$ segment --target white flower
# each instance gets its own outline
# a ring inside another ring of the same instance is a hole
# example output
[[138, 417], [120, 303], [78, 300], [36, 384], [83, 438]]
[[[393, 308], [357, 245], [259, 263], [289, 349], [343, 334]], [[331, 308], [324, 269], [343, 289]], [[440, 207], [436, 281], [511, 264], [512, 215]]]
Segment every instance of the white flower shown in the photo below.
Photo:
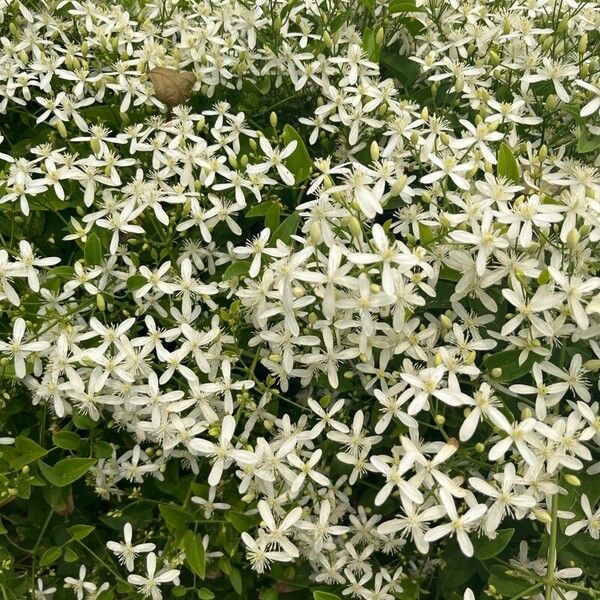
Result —
[[13, 327], [13, 334], [9, 342], [0, 342], [0, 352], [6, 353], [14, 359], [15, 374], [19, 378], [24, 378], [26, 373], [26, 368], [25, 359], [29, 354], [37, 352], [42, 352], [48, 349], [51, 344], [47, 341], [34, 341], [22, 343], [26, 328], [25, 321], [20, 317], [15, 320]]
[[124, 542], [119, 542], [109, 541], [106, 545], [118, 558], [121, 563], [125, 565], [130, 572], [134, 570], [134, 561], [138, 554], [150, 552], [155, 549], [155, 544], [151, 543], [145, 543], [134, 545], [132, 545], [132, 527], [130, 523], [126, 523], [123, 530]]
[[160, 590], [160, 586], [165, 583], [173, 582], [179, 575], [180, 571], [176, 569], [163, 569], [156, 572], [156, 553], [150, 552], [146, 558], [146, 576], [132, 574], [128, 576], [127, 581], [138, 588], [138, 591], [145, 597], [150, 597], [154, 600], [161, 600], [163, 596]]

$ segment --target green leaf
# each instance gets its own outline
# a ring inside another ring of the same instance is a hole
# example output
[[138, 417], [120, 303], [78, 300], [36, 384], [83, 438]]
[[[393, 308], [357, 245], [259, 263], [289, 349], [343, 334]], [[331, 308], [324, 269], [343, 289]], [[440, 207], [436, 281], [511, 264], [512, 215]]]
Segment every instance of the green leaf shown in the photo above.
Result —
[[90, 233], [87, 237], [84, 248], [84, 254], [87, 267], [88, 266], [98, 265], [102, 262], [103, 256], [102, 244], [100, 238], [94, 233]]
[[77, 433], [69, 431], [59, 431], [52, 436], [53, 441], [54, 445], [60, 448], [68, 450], [72, 450], [76, 451], [80, 448], [82, 441], [81, 437]]
[[265, 216], [264, 225], [270, 229], [270, 231], [274, 231], [279, 226], [280, 220], [280, 215], [281, 209], [279, 203], [272, 203], [270, 207]]
[[251, 264], [250, 261], [245, 260], [241, 260], [233, 263], [229, 265], [223, 274], [222, 280], [225, 281], [234, 277], [239, 277], [248, 273]]
[[159, 509], [160, 513], [167, 525], [174, 529], [180, 529], [185, 527], [189, 523], [194, 521], [194, 516], [185, 510], [177, 506], [173, 505], [160, 504]]
[[514, 182], [519, 182], [521, 178], [519, 166], [517, 161], [508, 145], [502, 142], [499, 147], [497, 159], [497, 174], [505, 178]]
[[244, 215], [248, 218], [265, 217], [271, 209], [271, 207], [277, 203], [268, 201], [263, 201], [251, 207]]
[[131, 275], [127, 280], [127, 287], [129, 291], [134, 291], [140, 288], [147, 283], [147, 279], [141, 275]]
[[486, 560], [491, 558], [502, 552], [507, 545], [514, 534], [515, 530], [511, 527], [510, 529], [497, 530], [497, 535], [495, 539], [489, 539], [483, 536], [476, 538], [472, 538], [472, 542], [474, 547], [474, 556], [481, 560]]
[[77, 540], [81, 540], [91, 534], [95, 529], [95, 527], [90, 525], [79, 524], [68, 528], [68, 531], [72, 539]]
[[215, 598], [215, 594], [206, 588], [202, 587], [204, 588], [200, 588], [197, 592], [198, 598], [201, 600], [212, 600]]
[[314, 590], [313, 593], [313, 599], [316, 600], [340, 600], [339, 596], [331, 593], [319, 590]]
[[23, 436], [18, 436], [15, 441], [15, 447], [6, 446], [0, 447], [0, 452], [3, 458], [7, 460], [12, 469], [19, 469], [29, 464], [46, 455], [47, 451], [32, 440]]
[[454, 539], [452, 539], [446, 546], [442, 554], [442, 558], [445, 563], [445, 567], [440, 571], [439, 584], [440, 589], [451, 589], [460, 586], [469, 580], [474, 574], [477, 568], [478, 563], [475, 559], [465, 557]]
[[77, 561], [80, 559], [76, 551], [69, 547], [66, 547], [64, 553], [63, 557], [66, 562], [72, 563]]
[[585, 153], [592, 152], [600, 148], [600, 135], [596, 135], [589, 138], [584, 130], [578, 139], [577, 148], [577, 153]]
[[62, 548], [58, 546], [53, 546], [48, 549], [42, 556], [39, 563], [39, 567], [44, 567], [49, 565], [57, 561], [61, 557], [62, 553]]
[[600, 541], [592, 538], [586, 533], [582, 533], [574, 536], [571, 542], [572, 545], [578, 550], [589, 556], [600, 557]]
[[260, 517], [256, 515], [254, 516], [235, 511], [230, 511], [225, 514], [227, 519], [239, 533], [244, 533], [242, 532], [248, 531], [257, 525], [260, 521]]
[[303, 181], [309, 177], [312, 167], [312, 162], [303, 140], [295, 129], [287, 123], [284, 127], [282, 136], [284, 144], [287, 145], [294, 140], [297, 142], [297, 146], [293, 153], [285, 161], [285, 165], [292, 173], [295, 176], [296, 184]]
[[273, 233], [270, 240], [273, 245], [278, 239], [285, 243], [289, 243], [293, 234], [294, 234], [300, 221], [300, 216], [298, 213], [294, 212], [287, 217]]
[[234, 589], [239, 596], [242, 592], [242, 581], [240, 571], [236, 568], [232, 568], [228, 576], [231, 584]]
[[60, 461], [53, 466], [50, 466], [40, 461], [39, 466], [42, 473], [49, 483], [57, 487], [64, 487], [74, 482], [84, 476], [88, 471], [90, 467], [96, 463], [96, 459], [88, 458], [67, 458]]
[[184, 548], [187, 562], [194, 572], [202, 579], [204, 579], [206, 567], [205, 560], [205, 551], [201, 535], [196, 535], [191, 531], [187, 531], [184, 538]]
[[417, 7], [415, 0], [392, 0], [389, 5], [389, 10], [390, 14], [404, 13], [409, 12], [424, 12], [425, 9], [421, 7]]
[[502, 369], [502, 374], [498, 377], [492, 377], [494, 381], [503, 382], [509, 382], [516, 379], [531, 371], [532, 366], [535, 361], [535, 357], [532, 353], [523, 364], [519, 365], [518, 361], [521, 350], [508, 350], [492, 354], [484, 357], [484, 366], [490, 375], [493, 369], [498, 368]]
[[525, 579], [508, 574], [507, 570], [504, 567], [495, 565], [490, 568], [490, 576], [488, 580], [488, 585], [493, 585], [498, 593], [509, 597], [516, 596], [532, 586], [531, 582]]
[[368, 60], [375, 62], [379, 62], [379, 58], [380, 50], [376, 40], [376, 34], [371, 28], [367, 27], [363, 33], [363, 38], [362, 45], [365, 52], [367, 56]]

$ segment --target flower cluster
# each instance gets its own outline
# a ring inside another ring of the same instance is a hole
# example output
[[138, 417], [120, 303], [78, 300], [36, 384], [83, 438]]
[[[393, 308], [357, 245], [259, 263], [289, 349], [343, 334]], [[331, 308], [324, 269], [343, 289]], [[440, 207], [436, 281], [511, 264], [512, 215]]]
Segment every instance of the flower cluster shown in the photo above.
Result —
[[5, 388], [0, 459], [0, 504], [27, 508], [28, 498], [43, 497], [50, 510], [30, 542], [20, 510], [0, 527], [16, 538], [0, 588], [36, 598], [214, 597], [277, 598], [278, 591], [296, 597], [390, 600], [434, 592], [436, 598], [525, 597], [546, 600], [598, 595], [599, 510], [600, 372], [600, 7], [590, 1], [322, 0], [163, 0], [136, 2], [0, 0], [0, 147], [0, 378]]

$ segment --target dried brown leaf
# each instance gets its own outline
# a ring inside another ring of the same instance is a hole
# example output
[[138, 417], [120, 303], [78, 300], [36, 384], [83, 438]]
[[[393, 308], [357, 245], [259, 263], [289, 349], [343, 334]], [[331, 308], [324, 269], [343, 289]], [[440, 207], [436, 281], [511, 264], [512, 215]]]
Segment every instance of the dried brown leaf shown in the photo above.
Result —
[[193, 73], [186, 71], [178, 71], [174, 69], [158, 67], [149, 71], [148, 76], [153, 85], [156, 97], [170, 108], [182, 103], [187, 100], [196, 81], [196, 77]]

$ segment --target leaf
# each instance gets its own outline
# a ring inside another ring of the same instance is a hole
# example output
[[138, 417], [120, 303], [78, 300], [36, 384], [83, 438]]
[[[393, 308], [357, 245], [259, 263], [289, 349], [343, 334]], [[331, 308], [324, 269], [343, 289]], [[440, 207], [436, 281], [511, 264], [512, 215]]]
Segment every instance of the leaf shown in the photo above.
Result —
[[236, 568], [232, 568], [228, 576], [231, 584], [234, 589], [239, 596], [242, 592], [242, 583], [240, 571]]
[[367, 27], [363, 33], [363, 41], [362, 45], [365, 52], [367, 56], [368, 60], [375, 62], [379, 62], [379, 47], [376, 40], [376, 34], [371, 28]]
[[314, 590], [313, 593], [313, 599], [316, 600], [340, 600], [339, 596], [331, 593], [319, 590]]
[[154, 87], [156, 98], [171, 108], [186, 101], [189, 96], [196, 81], [196, 77], [193, 73], [186, 71], [178, 71], [174, 69], [158, 67], [149, 71], [148, 76]]
[[295, 232], [300, 221], [300, 216], [298, 213], [294, 212], [287, 217], [272, 234], [270, 242], [274, 244], [278, 239], [288, 244], [291, 239], [291, 237]]
[[508, 574], [505, 568], [501, 566], [495, 565], [490, 568], [490, 576], [488, 580], [489, 586], [493, 585], [498, 593], [509, 597], [516, 596], [527, 589], [532, 585], [530, 581]]
[[285, 146], [295, 140], [297, 145], [293, 153], [285, 161], [285, 165], [293, 174], [297, 183], [301, 182], [309, 177], [312, 167], [312, 162], [303, 140], [296, 130], [291, 125], [287, 124], [284, 127], [282, 136]]
[[247, 515], [243, 513], [235, 511], [229, 511], [226, 515], [227, 519], [239, 533], [242, 533], [248, 531], [257, 525], [261, 521], [257, 516]]
[[281, 209], [279, 203], [272, 203], [270, 207], [265, 216], [264, 225], [270, 229], [270, 231], [274, 231], [279, 226], [280, 220], [280, 213]]
[[46, 455], [47, 451], [32, 440], [23, 436], [18, 436], [15, 441], [15, 447], [6, 446], [0, 448], [1, 455], [8, 461], [11, 468], [17, 470], [29, 464]]
[[147, 279], [141, 275], [131, 275], [127, 280], [127, 287], [130, 291], [134, 291], [142, 287], [146, 282], [147, 284]]
[[247, 274], [249, 270], [251, 262], [246, 260], [241, 260], [230, 264], [223, 274], [222, 278], [223, 282], [234, 277], [238, 277]]
[[90, 525], [79, 524], [68, 528], [68, 531], [72, 539], [77, 540], [81, 540], [91, 534], [95, 529], [95, 527]]
[[506, 143], [502, 142], [499, 147], [497, 159], [497, 174], [505, 178], [514, 182], [519, 182], [521, 178], [520, 171], [518, 163], [511, 150]]
[[64, 487], [83, 477], [88, 471], [90, 467], [96, 463], [96, 459], [88, 458], [67, 458], [60, 461], [53, 466], [50, 466], [40, 461], [39, 466], [42, 473], [49, 483], [57, 487]]
[[44, 567], [49, 565], [57, 561], [61, 557], [62, 553], [62, 548], [58, 546], [53, 546], [48, 549], [42, 556], [39, 563], [39, 567]]
[[514, 534], [515, 530], [511, 528], [509, 529], [498, 530], [497, 535], [495, 539], [490, 539], [483, 536], [476, 538], [472, 538], [472, 542], [474, 547], [474, 556], [480, 560], [487, 560], [499, 554], [507, 545]]
[[194, 521], [194, 516], [182, 508], [174, 505], [159, 504], [159, 509], [160, 513], [167, 525], [174, 529], [184, 528], [187, 524]]
[[578, 139], [577, 148], [577, 153], [586, 153], [594, 151], [600, 147], [600, 135], [593, 136], [589, 139], [584, 131]]
[[390, 14], [404, 13], [409, 12], [424, 12], [425, 9], [421, 7], [417, 7], [415, 0], [392, 0], [389, 5], [389, 10]]
[[187, 531], [184, 538], [184, 548], [186, 556], [186, 560], [195, 573], [203, 580], [205, 577], [206, 566], [205, 559], [205, 551], [201, 535], [196, 535], [191, 531]]
[[202, 586], [197, 592], [198, 598], [201, 600], [212, 600], [215, 598], [215, 594], [206, 588]]
[[571, 544], [578, 550], [589, 556], [600, 557], [600, 541], [592, 538], [585, 533], [577, 535], [573, 537]]
[[87, 266], [91, 266], [98, 265], [102, 262], [103, 256], [102, 244], [100, 238], [94, 233], [90, 233], [87, 237], [84, 248], [84, 255]]
[[76, 451], [80, 448], [82, 441], [81, 437], [77, 433], [69, 431], [59, 431], [53, 435], [52, 438], [54, 445], [60, 448], [68, 450], [72, 450]]
[[263, 201], [253, 206], [245, 213], [245, 217], [250, 218], [261, 217], [265, 217], [271, 209], [276, 203], [268, 201]]
[[519, 378], [530, 371], [535, 359], [532, 353], [522, 365], [517, 364], [521, 350], [516, 350], [508, 350], [492, 354], [484, 357], [484, 365], [487, 371], [491, 372], [494, 368], [498, 368], [502, 369], [502, 374], [498, 377], [493, 377], [493, 381], [504, 382], [509, 382]]

